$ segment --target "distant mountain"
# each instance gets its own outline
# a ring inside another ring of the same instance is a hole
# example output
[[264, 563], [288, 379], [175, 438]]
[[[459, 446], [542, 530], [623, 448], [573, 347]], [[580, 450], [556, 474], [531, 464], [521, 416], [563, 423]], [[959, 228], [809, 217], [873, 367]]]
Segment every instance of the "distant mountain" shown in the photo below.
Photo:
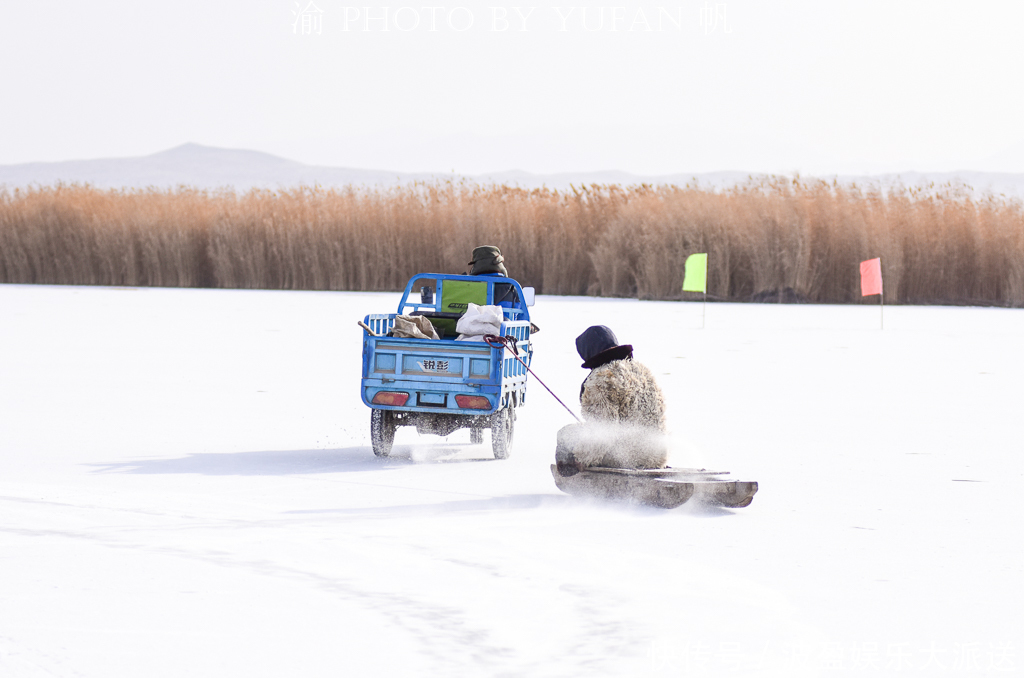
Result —
[[311, 166], [257, 151], [214, 148], [190, 143], [148, 156], [0, 166], [0, 185], [18, 187], [63, 183], [87, 183], [102, 188], [130, 188], [192, 186], [205, 189], [230, 187], [243, 191], [253, 188], [273, 188], [320, 184], [324, 186], [365, 185], [391, 185], [419, 179], [430, 179], [429, 175], [400, 175], [394, 172]]
[[[303, 185], [328, 187], [359, 186], [390, 186], [420, 181], [463, 179], [478, 183], [502, 183], [529, 188], [546, 187], [563, 189], [586, 184], [693, 183], [698, 179], [693, 175], [676, 175], [661, 177], [640, 176], [618, 171], [589, 172], [540, 175], [518, 170], [498, 172], [464, 177], [450, 174], [410, 173], [307, 165], [262, 152], [215, 148], [190, 143], [148, 156], [0, 166], [0, 185], [19, 187], [65, 183], [87, 183], [100, 188], [130, 188], [192, 186], [205, 189], [228, 187], [241, 191], [257, 188], [273, 189]], [[699, 176], [702, 183], [714, 187], [734, 185], [747, 179], [750, 174], [739, 172], [718, 172]]]
[[[766, 179], [769, 175], [737, 171], [651, 176], [615, 171], [564, 173], [542, 175], [516, 170], [461, 177], [449, 174], [411, 173], [307, 165], [262, 152], [215, 148], [190, 143], [148, 156], [14, 165], [0, 165], [0, 185], [11, 188], [62, 183], [87, 183], [100, 188], [130, 188], [191, 186], [203, 189], [232, 188], [241, 192], [256, 188], [276, 189], [302, 186], [343, 187], [347, 186], [386, 187], [421, 181], [460, 179], [483, 184], [500, 183], [529, 188], [545, 187], [563, 190], [590, 184], [654, 184], [695, 185], [709, 189], [723, 189], [752, 180]], [[825, 181], [885, 188], [898, 184], [925, 188], [949, 185], [968, 187], [974, 195], [989, 194], [1024, 199], [1024, 174], [959, 171], [939, 173], [911, 172], [864, 176], [823, 176]]]
[[845, 176], [821, 177], [828, 181], [836, 180], [838, 183], [847, 185], [854, 184], [864, 187], [872, 186], [884, 188], [896, 185], [926, 189], [939, 189], [943, 187], [960, 187], [976, 197], [987, 195], [1019, 199], [1024, 199], [1024, 174], [960, 170], [951, 172], [907, 172], [860, 176]]

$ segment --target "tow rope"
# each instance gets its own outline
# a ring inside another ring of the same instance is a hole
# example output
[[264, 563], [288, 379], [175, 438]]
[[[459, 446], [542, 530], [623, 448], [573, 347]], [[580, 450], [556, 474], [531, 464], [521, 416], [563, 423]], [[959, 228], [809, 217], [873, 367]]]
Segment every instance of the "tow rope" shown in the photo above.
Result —
[[512, 353], [513, 356], [554, 398], [560, 404], [571, 414], [576, 421], [582, 423], [578, 416], [540, 379], [520, 357], [516, 338], [511, 336], [484, 335], [484, 342], [493, 348], [502, 347]]

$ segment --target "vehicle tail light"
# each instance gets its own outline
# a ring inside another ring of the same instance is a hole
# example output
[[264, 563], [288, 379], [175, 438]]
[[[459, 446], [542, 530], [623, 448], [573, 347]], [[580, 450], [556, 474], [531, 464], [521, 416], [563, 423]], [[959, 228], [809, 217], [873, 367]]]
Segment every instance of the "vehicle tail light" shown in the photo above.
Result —
[[409, 394], [404, 392], [390, 392], [382, 391], [375, 394], [371, 402], [374, 404], [393, 406], [404, 406], [409, 398]]
[[468, 395], [456, 395], [455, 398], [458, 407], [462, 409], [491, 409], [491, 402], [484, 396]]

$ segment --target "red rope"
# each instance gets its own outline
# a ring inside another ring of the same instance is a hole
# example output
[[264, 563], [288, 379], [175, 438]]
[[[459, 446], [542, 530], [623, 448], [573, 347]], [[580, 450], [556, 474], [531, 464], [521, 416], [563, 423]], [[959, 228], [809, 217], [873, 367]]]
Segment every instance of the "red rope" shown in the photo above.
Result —
[[564, 407], [577, 421], [582, 423], [578, 416], [540, 379], [520, 357], [517, 344], [515, 337], [509, 336], [502, 337], [494, 335], [485, 335], [484, 340], [487, 344], [495, 348], [501, 346], [510, 351], [518, 362], [523, 365], [526, 370], [554, 397], [556, 401]]

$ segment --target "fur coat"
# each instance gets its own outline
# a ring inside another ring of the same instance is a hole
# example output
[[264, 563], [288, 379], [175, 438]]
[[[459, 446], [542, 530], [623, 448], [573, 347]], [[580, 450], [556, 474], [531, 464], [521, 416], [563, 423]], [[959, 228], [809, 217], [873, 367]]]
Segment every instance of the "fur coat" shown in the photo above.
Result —
[[585, 381], [580, 403], [586, 423], [567, 426], [559, 431], [556, 457], [560, 470], [574, 472], [571, 467], [599, 466], [621, 468], [660, 468], [666, 465], [668, 453], [665, 437], [665, 401], [653, 374], [647, 367], [633, 360], [617, 360], [595, 368]]
[[595, 368], [584, 382], [581, 397], [581, 405], [584, 418], [590, 421], [613, 422], [633, 425], [665, 433], [665, 404], [663, 395], [650, 369], [634, 359], [613, 361]]

